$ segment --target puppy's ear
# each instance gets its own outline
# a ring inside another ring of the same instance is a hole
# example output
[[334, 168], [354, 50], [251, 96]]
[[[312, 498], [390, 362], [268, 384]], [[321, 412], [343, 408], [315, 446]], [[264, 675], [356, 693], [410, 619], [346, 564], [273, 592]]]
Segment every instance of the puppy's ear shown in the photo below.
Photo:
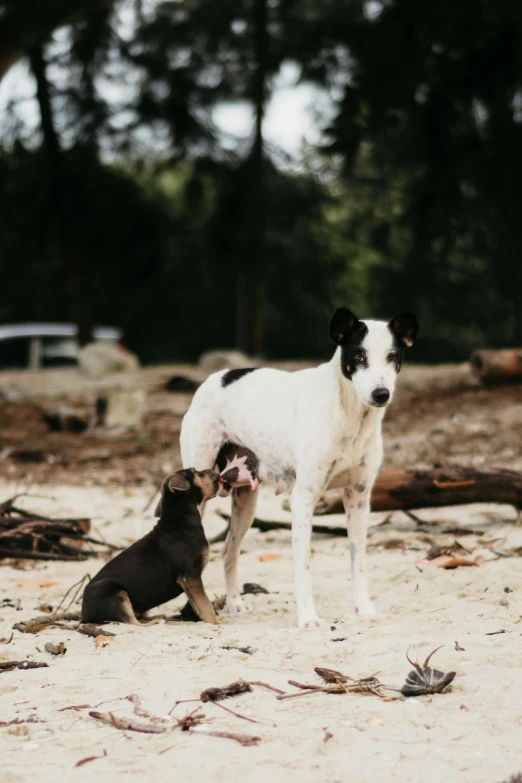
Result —
[[338, 345], [344, 345], [352, 334], [360, 330], [364, 325], [352, 312], [345, 308], [340, 308], [336, 310], [330, 324], [330, 338]]
[[415, 341], [419, 326], [416, 318], [413, 314], [407, 313], [395, 317], [389, 322], [388, 327], [392, 333], [396, 336], [401, 344], [405, 347], [409, 347], [413, 345]]
[[187, 479], [178, 472], [169, 478], [168, 483], [168, 487], [171, 492], [180, 491], [186, 491], [190, 489], [191, 485]]

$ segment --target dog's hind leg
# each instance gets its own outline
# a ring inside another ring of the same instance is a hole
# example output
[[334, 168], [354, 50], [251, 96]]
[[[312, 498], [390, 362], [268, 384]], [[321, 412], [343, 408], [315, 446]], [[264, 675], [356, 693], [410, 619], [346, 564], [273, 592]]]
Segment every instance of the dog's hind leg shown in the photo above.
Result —
[[242, 540], [253, 522], [257, 502], [258, 490], [252, 491], [250, 487], [235, 488], [232, 495], [232, 509], [230, 525], [222, 553], [224, 563], [226, 587], [226, 604], [228, 612], [232, 614], [246, 611], [248, 607], [244, 603], [241, 597], [237, 581], [237, 570], [239, 551]]
[[112, 617], [106, 619], [116, 619], [116, 621], [140, 626], [148, 624], [146, 623], [142, 623], [137, 619], [128, 594], [125, 590], [121, 589], [113, 597], [108, 606], [110, 616]]
[[140, 615], [136, 615], [140, 625], [144, 626], [156, 624], [166, 619], [166, 615], [164, 614], [159, 615], [155, 615], [151, 617], [144, 615]]
[[193, 577], [183, 576], [178, 578], [177, 582], [182, 588], [187, 596], [191, 606], [202, 621], [215, 624], [220, 623], [215, 613], [214, 608], [206, 593], [202, 582], [201, 577]]

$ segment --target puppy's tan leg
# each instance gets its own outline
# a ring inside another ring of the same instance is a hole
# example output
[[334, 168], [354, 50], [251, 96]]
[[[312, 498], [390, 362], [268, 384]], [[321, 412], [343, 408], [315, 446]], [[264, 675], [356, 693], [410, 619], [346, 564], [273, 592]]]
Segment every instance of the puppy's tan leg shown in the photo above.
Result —
[[213, 606], [206, 593], [202, 581], [200, 577], [188, 577], [182, 576], [177, 581], [184, 591], [192, 607], [202, 621], [217, 624], [219, 621], [215, 613]]
[[126, 591], [120, 590], [115, 597], [117, 604], [115, 613], [119, 622], [124, 622], [129, 624], [141, 626], [141, 624], [136, 617], [129, 597]]
[[145, 616], [147, 615], [137, 615], [138, 621], [139, 619], [140, 624], [145, 626], [148, 625], [156, 624], [166, 619], [166, 615], [162, 614], [163, 615], [157, 615], [150, 617]]
[[116, 612], [119, 622], [122, 622], [143, 627], [161, 622], [159, 621], [166, 616], [159, 616], [147, 619], [143, 622], [140, 622], [136, 616], [129, 597], [126, 591], [122, 590], [116, 596], [117, 605], [118, 604]]

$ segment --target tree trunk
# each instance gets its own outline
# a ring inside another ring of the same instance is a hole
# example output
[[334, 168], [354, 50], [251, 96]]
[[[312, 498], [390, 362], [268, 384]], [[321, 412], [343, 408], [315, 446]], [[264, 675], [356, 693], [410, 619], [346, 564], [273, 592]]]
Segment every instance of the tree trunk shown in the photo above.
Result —
[[50, 184], [51, 231], [53, 238], [53, 244], [64, 272], [66, 286], [69, 293], [71, 316], [78, 329], [78, 340], [82, 346], [91, 341], [93, 328], [91, 307], [84, 259], [80, 250], [75, 247], [69, 247], [65, 241], [67, 234], [65, 230], [67, 205], [66, 180], [64, 173], [63, 156], [58, 135], [54, 123], [51, 99], [42, 44], [37, 44], [30, 49], [30, 63], [37, 87], [37, 98], [40, 111], [43, 145], [47, 153]]
[[256, 0], [254, 8], [254, 44], [256, 68], [253, 86], [253, 97], [255, 112], [255, 129], [254, 140], [249, 162], [250, 212], [250, 250], [246, 262], [246, 290], [243, 295], [244, 316], [240, 320], [246, 327], [246, 335], [239, 335], [241, 347], [251, 354], [258, 354], [263, 350], [264, 340], [265, 263], [266, 195], [263, 123], [266, 93], [267, 59], [267, 0]]
[[[460, 505], [479, 502], [484, 503], [503, 503], [522, 508], [522, 473], [505, 470], [496, 470], [484, 471], [467, 468], [452, 467], [447, 469], [419, 470], [389, 470], [380, 472], [373, 488], [371, 503], [371, 511], [389, 511], [397, 509], [417, 509], [422, 508]], [[340, 474], [333, 479], [327, 491], [315, 510], [315, 514], [343, 513], [342, 488], [348, 482], [347, 475]]]
[[0, 80], [18, 59], [28, 53], [31, 48], [43, 42], [56, 29], [103, 7], [112, 5], [116, 0], [16, 0], [11, 3], [11, 8], [6, 9], [0, 18]]

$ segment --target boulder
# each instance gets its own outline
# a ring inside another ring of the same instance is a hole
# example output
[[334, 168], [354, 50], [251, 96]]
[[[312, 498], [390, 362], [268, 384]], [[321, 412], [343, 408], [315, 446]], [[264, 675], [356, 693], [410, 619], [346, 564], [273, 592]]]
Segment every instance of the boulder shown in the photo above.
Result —
[[102, 418], [102, 426], [111, 429], [113, 428], [127, 430], [141, 430], [143, 426], [147, 402], [147, 395], [145, 390], [135, 389], [122, 389], [109, 391], [104, 399], [106, 403]]
[[206, 372], [211, 373], [226, 369], [239, 369], [258, 366], [260, 363], [252, 359], [242, 352], [233, 350], [215, 350], [204, 353], [199, 360], [199, 367]]
[[137, 356], [120, 345], [116, 343], [112, 343], [92, 342], [82, 348], [79, 352], [78, 357], [79, 369], [86, 376], [92, 379], [100, 379], [111, 374], [123, 372], [133, 372], [138, 370], [140, 366]]

